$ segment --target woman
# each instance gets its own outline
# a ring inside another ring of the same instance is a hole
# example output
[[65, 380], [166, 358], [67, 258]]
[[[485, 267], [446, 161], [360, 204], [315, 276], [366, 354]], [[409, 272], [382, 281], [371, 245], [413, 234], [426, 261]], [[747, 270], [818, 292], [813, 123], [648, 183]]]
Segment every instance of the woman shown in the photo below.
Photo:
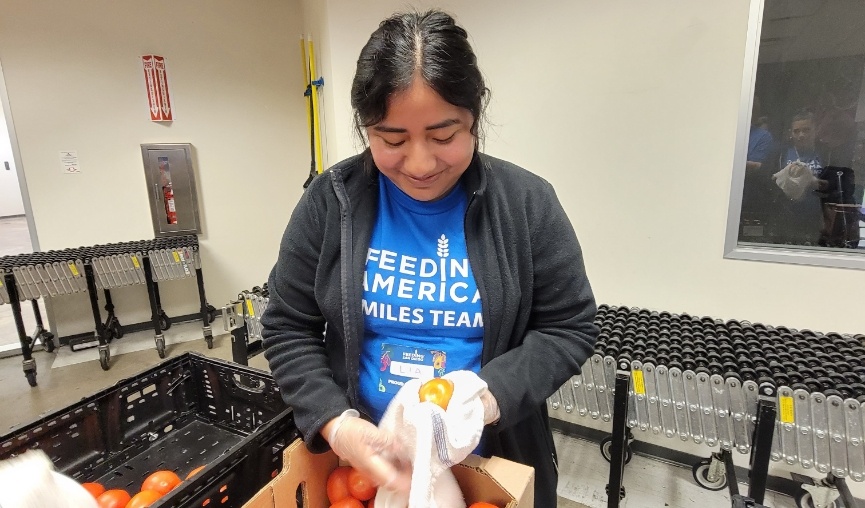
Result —
[[315, 452], [329, 448], [380, 483], [394, 489], [407, 489], [409, 472], [399, 469], [393, 438], [374, 426], [402, 382], [413, 377], [462, 370], [474, 371], [489, 387], [481, 395], [485, 410], [482, 451], [535, 467], [536, 506], [556, 506], [556, 456], [544, 401], [576, 372], [591, 354], [598, 330], [593, 323], [596, 309], [576, 235], [550, 184], [515, 165], [478, 153], [479, 133], [488, 94], [466, 32], [448, 14], [432, 11], [396, 15], [382, 22], [361, 51], [351, 92], [357, 130], [369, 145], [363, 153], [339, 163], [313, 181], [295, 209], [283, 239], [278, 260], [268, 281], [272, 297], [263, 318], [265, 354], [308, 447]]

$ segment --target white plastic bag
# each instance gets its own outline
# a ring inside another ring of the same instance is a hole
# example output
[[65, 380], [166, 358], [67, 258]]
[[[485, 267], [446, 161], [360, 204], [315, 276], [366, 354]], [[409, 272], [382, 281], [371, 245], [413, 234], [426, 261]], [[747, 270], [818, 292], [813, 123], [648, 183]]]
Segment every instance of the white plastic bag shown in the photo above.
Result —
[[800, 161], [794, 161], [772, 176], [775, 182], [788, 198], [798, 201], [809, 191], [817, 189], [818, 180], [813, 173], [808, 165]]

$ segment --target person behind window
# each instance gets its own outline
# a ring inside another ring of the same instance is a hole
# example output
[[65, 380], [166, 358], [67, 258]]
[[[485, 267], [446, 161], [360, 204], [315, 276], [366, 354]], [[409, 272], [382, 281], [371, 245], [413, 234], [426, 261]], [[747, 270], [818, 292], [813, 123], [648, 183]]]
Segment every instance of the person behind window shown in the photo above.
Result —
[[790, 124], [790, 143], [782, 153], [780, 161], [781, 170], [773, 176], [777, 186], [783, 190], [783, 196], [776, 201], [777, 224], [776, 241], [787, 244], [811, 246], [819, 245], [824, 224], [820, 191], [824, 191], [829, 187], [824, 177], [824, 163], [816, 145], [816, 127], [813, 113], [802, 112], [794, 116]]
[[755, 95], [752, 109], [751, 124], [748, 147], [746, 167], [748, 172], [757, 171], [767, 166], [771, 159], [774, 148], [774, 139], [768, 128], [768, 117], [761, 116], [760, 101]]
[[769, 232], [767, 226], [771, 208], [773, 185], [771, 176], [774, 172], [774, 160], [778, 157], [774, 139], [768, 128], [768, 117], [761, 115], [760, 98], [755, 96], [752, 111], [743, 194], [741, 213], [740, 228], [741, 237], [750, 241], [768, 241], [767, 236]]
[[858, 206], [855, 185], [855, 175], [852, 169], [855, 149], [856, 126], [853, 112], [848, 109], [829, 107], [816, 119], [816, 133], [825, 164], [822, 174], [825, 184], [819, 191], [823, 207], [824, 221], [823, 231], [820, 241], [820, 246], [847, 248], [857, 248], [860, 239]]

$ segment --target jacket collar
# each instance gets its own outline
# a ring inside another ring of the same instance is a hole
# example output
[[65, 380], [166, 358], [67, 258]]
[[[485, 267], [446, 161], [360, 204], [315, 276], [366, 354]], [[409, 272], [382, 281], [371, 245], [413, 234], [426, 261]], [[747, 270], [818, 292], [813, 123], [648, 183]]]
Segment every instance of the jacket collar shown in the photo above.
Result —
[[461, 178], [463, 184], [469, 196], [474, 195], [482, 196], [486, 189], [488, 176], [487, 171], [489, 167], [489, 162], [484, 154], [475, 151], [473, 159], [468, 168]]

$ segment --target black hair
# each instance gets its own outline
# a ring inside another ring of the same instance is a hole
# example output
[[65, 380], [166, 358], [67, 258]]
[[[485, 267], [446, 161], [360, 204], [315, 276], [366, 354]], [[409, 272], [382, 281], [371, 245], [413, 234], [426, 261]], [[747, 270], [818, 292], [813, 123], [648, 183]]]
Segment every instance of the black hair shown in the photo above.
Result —
[[388, 101], [392, 95], [408, 89], [417, 75], [450, 104], [469, 110], [474, 117], [470, 132], [479, 139], [482, 138], [480, 125], [489, 99], [489, 91], [486, 87], [466, 31], [456, 23], [453, 17], [441, 11], [431, 10], [423, 13], [416, 12], [398, 13], [381, 22], [361, 51], [351, 89], [351, 104], [354, 110], [354, 127], [362, 140], [364, 129], [379, 122], [386, 116]]
[[791, 125], [795, 122], [800, 121], [807, 120], [812, 122], [812, 125], [815, 121], [815, 115], [811, 112], [807, 110], [802, 110], [793, 117], [791, 121]]

